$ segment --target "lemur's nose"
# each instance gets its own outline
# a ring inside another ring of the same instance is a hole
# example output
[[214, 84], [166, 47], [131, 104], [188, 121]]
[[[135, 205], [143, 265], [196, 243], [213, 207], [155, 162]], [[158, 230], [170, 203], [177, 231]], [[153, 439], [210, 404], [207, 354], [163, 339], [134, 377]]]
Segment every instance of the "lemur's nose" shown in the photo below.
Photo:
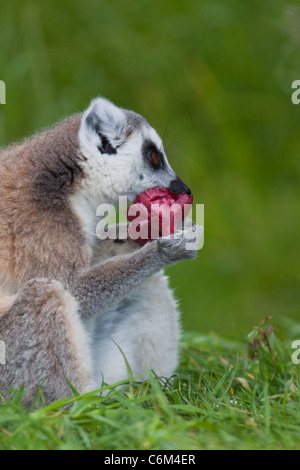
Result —
[[177, 195], [184, 193], [188, 194], [186, 195], [191, 195], [191, 191], [189, 187], [177, 176], [173, 181], [171, 181], [169, 188], [171, 191]]

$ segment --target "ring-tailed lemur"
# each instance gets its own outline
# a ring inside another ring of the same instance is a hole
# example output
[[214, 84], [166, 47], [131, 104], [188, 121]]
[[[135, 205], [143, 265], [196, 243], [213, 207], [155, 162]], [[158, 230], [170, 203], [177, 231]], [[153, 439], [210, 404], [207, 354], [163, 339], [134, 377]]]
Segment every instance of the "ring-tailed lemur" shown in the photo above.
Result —
[[146, 367], [154, 370], [158, 375], [169, 376], [177, 365], [178, 311], [162, 269], [180, 260], [194, 258], [197, 252], [186, 249], [186, 239], [191, 237], [191, 227], [183, 231], [183, 239], [159, 239], [140, 247], [133, 241], [98, 240], [96, 236], [96, 208], [101, 203], [117, 204], [119, 195], [127, 195], [131, 203], [137, 195], [150, 187], [163, 186], [178, 194], [182, 192], [190, 193], [189, 189], [177, 176], [168, 163], [161, 139], [144, 118], [134, 112], [122, 109], [102, 98], [93, 101], [85, 113], [75, 115], [19, 144], [12, 146], [0, 152], [0, 340], [6, 343], [6, 365], [0, 365], [0, 392], [24, 385], [24, 402], [31, 402], [42, 382], [45, 400], [49, 402], [71, 394], [66, 377], [80, 393], [99, 387], [103, 380], [110, 384], [127, 378], [126, 366], [120, 348], [126, 356], [134, 375], [143, 374]]

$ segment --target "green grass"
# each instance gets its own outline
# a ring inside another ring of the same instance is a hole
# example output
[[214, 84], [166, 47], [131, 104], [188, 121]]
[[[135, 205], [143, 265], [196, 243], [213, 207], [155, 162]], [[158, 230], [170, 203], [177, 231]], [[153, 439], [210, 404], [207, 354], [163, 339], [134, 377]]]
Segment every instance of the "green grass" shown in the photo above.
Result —
[[[111, 388], [107, 396], [101, 397], [95, 393], [70, 398], [43, 408], [24, 409], [20, 403], [22, 391], [15, 391], [13, 400], [2, 403], [0, 407], [0, 449], [93, 449], [124, 450], [141, 449], [158, 450], [231, 449], [300, 449], [300, 414], [299, 399], [300, 383], [299, 366], [291, 363], [291, 339], [299, 335], [299, 329], [293, 324], [287, 332], [287, 338], [270, 332], [267, 325], [263, 325], [260, 331], [256, 330], [241, 341], [225, 339], [213, 334], [202, 336], [192, 333], [185, 334], [182, 345], [181, 362], [178, 372], [172, 379], [165, 383], [149, 372], [149, 380], [141, 384], [131, 380], [118, 390]], [[67, 404], [71, 405], [68, 411], [61, 408]], [[269, 346], [264, 342], [264, 337], [268, 338]], [[252, 347], [247, 344], [250, 340]]]

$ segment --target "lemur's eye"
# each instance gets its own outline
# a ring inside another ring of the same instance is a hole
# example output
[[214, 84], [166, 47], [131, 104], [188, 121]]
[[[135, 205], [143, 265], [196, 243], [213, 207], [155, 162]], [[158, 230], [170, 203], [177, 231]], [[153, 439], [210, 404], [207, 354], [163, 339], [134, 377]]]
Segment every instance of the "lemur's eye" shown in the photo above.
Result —
[[152, 151], [151, 154], [152, 164], [153, 162], [154, 167], [158, 167], [159, 163], [159, 155], [154, 151]]
[[142, 155], [148, 165], [150, 165], [152, 170], [157, 170], [164, 169], [165, 163], [164, 164], [164, 159], [162, 151], [158, 149], [156, 145], [150, 140], [146, 139], [143, 144], [142, 149]]

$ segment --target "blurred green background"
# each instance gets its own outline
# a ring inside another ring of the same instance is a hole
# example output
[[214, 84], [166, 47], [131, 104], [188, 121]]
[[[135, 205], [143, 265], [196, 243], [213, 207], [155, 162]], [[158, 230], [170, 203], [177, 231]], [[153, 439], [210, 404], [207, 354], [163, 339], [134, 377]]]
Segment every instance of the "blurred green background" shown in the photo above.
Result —
[[181, 303], [184, 327], [204, 332], [212, 330], [232, 335], [244, 334], [267, 315], [273, 315], [275, 323], [283, 317], [298, 318], [300, 301], [299, 280], [299, 233], [300, 107], [291, 103], [291, 83], [300, 77], [300, 3], [277, 0], [184, 0], [142, 0], [129, 2], [96, 0], [8, 1], [0, 0], [0, 78], [6, 82], [7, 90], [6, 105], [0, 105], [0, 146], [20, 139], [73, 113], [84, 109], [94, 96], [103, 95], [118, 104], [143, 114], [173, 148], [169, 153], [169, 159], [174, 169], [193, 190], [195, 202], [205, 203], [205, 244], [196, 261], [182, 263], [169, 269], [172, 284]]

